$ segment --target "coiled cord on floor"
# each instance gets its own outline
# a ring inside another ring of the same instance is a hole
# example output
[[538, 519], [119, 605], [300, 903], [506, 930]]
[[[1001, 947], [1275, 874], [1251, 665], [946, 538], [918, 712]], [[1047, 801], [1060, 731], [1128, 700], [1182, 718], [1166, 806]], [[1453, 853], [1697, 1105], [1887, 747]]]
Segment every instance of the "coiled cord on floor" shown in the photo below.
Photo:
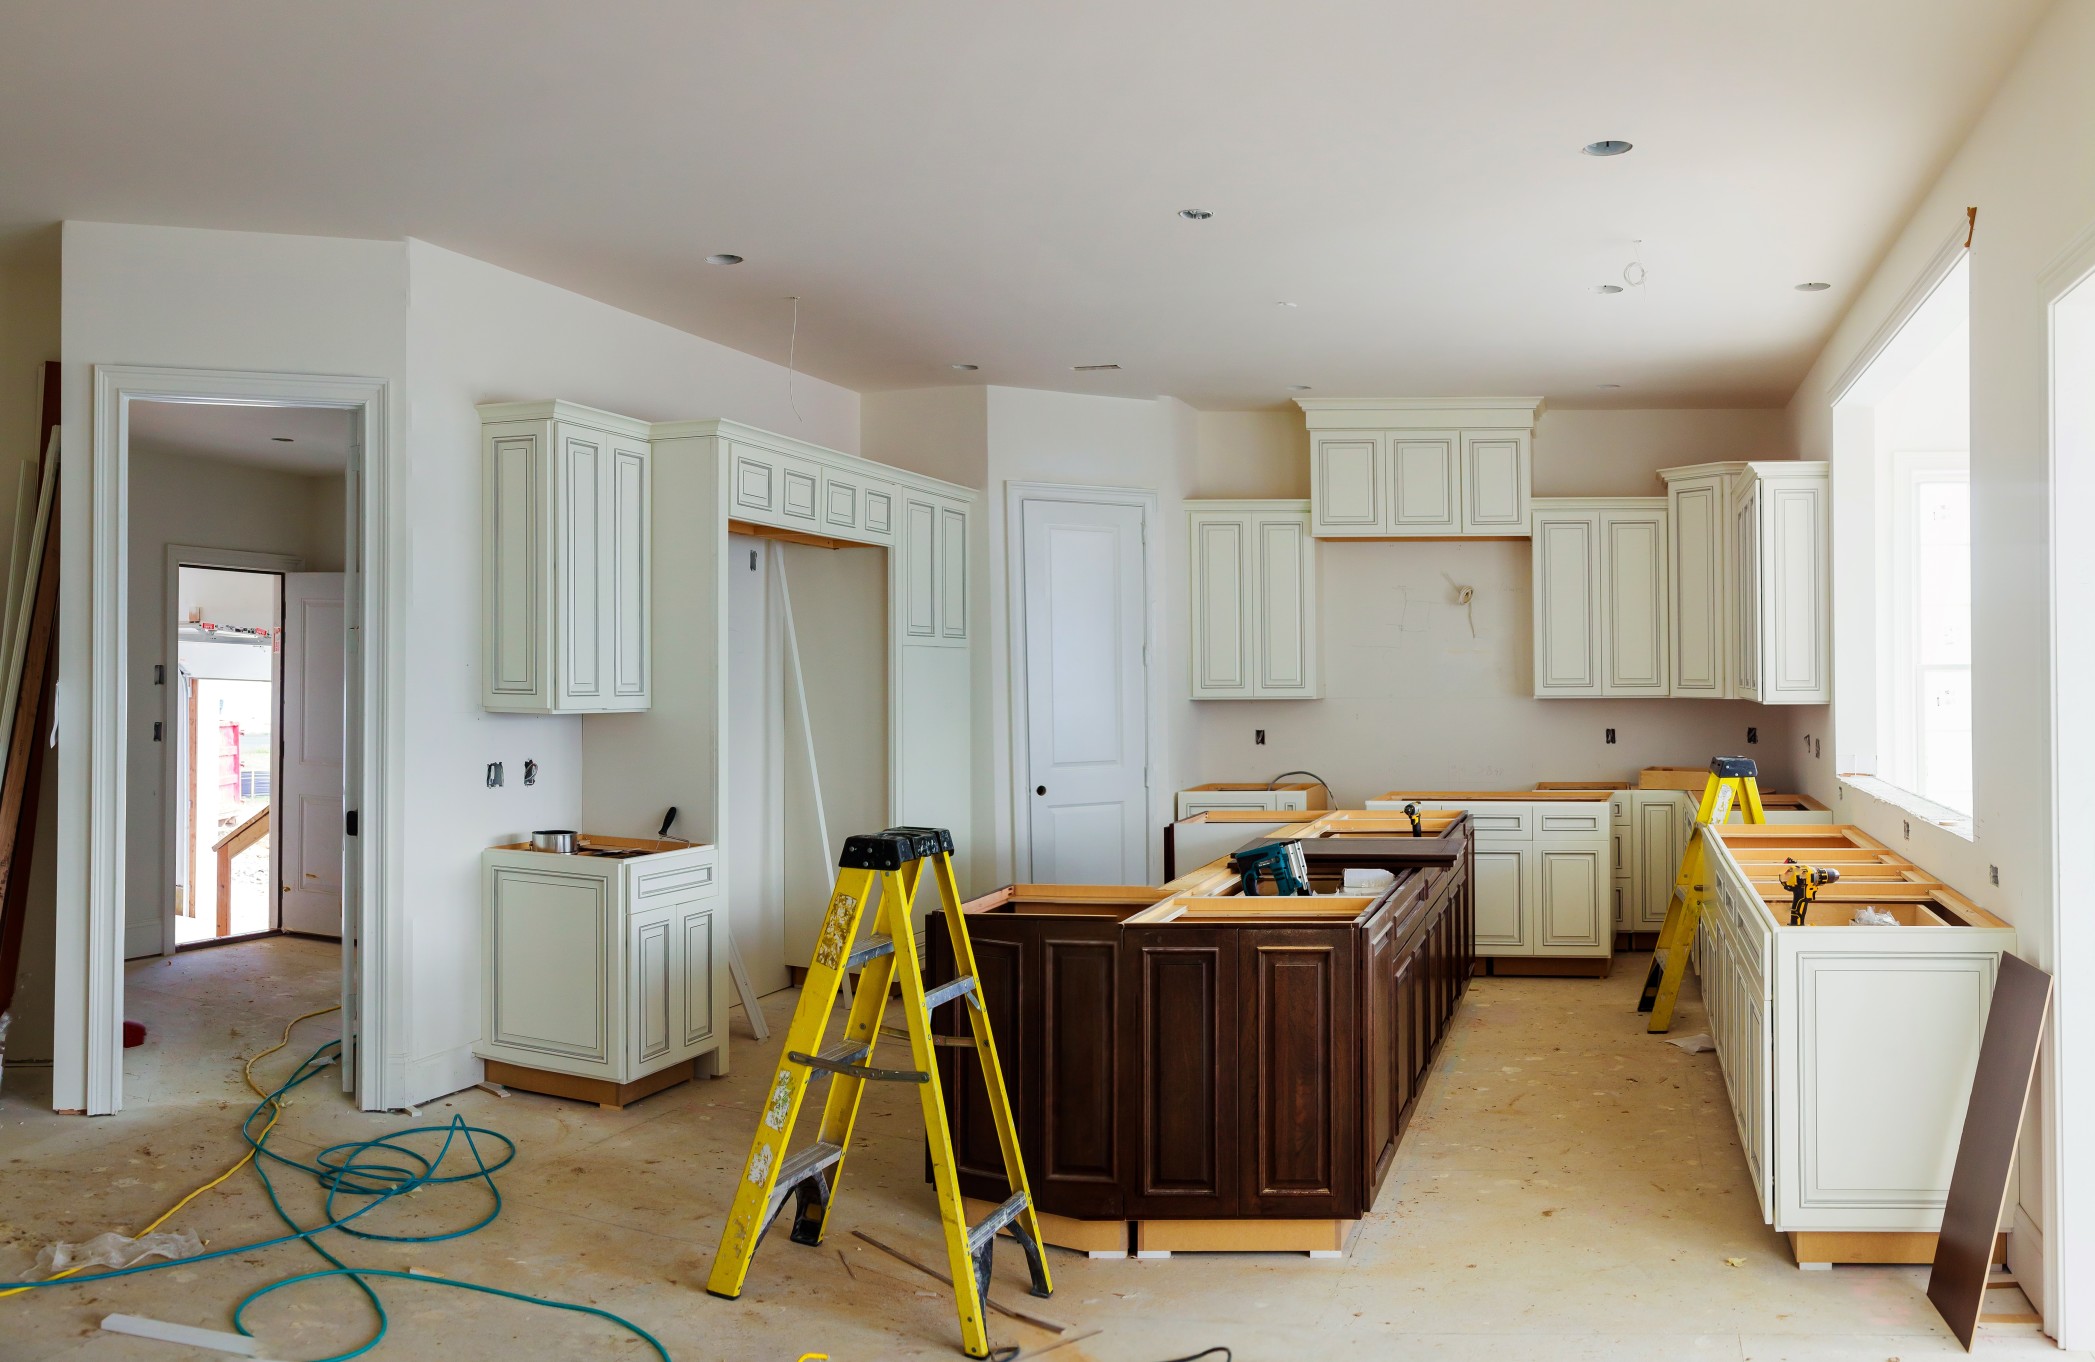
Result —
[[[367, 1279], [394, 1278], [469, 1291], [604, 1319], [644, 1341], [663, 1362], [671, 1362], [668, 1351], [652, 1334], [619, 1315], [591, 1306], [542, 1298], [457, 1279], [384, 1269], [351, 1267], [320, 1244], [316, 1237], [334, 1229], [357, 1238], [396, 1243], [435, 1243], [460, 1238], [484, 1228], [500, 1215], [503, 1200], [492, 1176], [516, 1158], [516, 1145], [498, 1131], [471, 1125], [455, 1115], [448, 1124], [406, 1127], [372, 1139], [342, 1143], [321, 1151], [310, 1165], [278, 1153], [268, 1146], [292, 1091], [332, 1067], [341, 1053], [339, 1040], [323, 1043], [278, 1087], [265, 1093], [251, 1077], [254, 1063], [288, 1045], [292, 1028], [302, 1021], [337, 1010], [329, 1007], [289, 1022], [278, 1045], [248, 1060], [242, 1074], [261, 1099], [240, 1126], [249, 1151], [228, 1169], [181, 1199], [134, 1237], [151, 1232], [199, 1196], [252, 1162], [274, 1211], [290, 1233], [190, 1256], [92, 1273], [71, 1269], [38, 1281], [0, 1282], [0, 1297], [59, 1285], [78, 1285], [204, 1262], [302, 1241], [331, 1265], [327, 1268], [290, 1276], [250, 1292], [233, 1307], [233, 1327], [246, 1336], [245, 1312], [260, 1298], [296, 1284], [323, 1278], [346, 1277], [356, 1286], [377, 1317], [377, 1329], [363, 1344], [319, 1362], [347, 1362], [375, 1348], [386, 1338], [390, 1322], [380, 1298]], [[486, 1213], [465, 1228], [425, 1234], [389, 1234], [351, 1224], [395, 1198], [428, 1187], [471, 1181], [483, 1183], [490, 1201]], [[284, 1207], [268, 1171], [272, 1163], [307, 1174], [326, 1190], [325, 1223], [303, 1228]], [[450, 1174], [440, 1171], [458, 1144], [471, 1159], [473, 1169]], [[443, 1136], [435, 1155], [425, 1155], [403, 1143], [416, 1136]], [[479, 1148], [481, 1139], [500, 1143], [501, 1156], [489, 1163]], [[336, 1208], [343, 1197], [363, 1202], [340, 1215]]]

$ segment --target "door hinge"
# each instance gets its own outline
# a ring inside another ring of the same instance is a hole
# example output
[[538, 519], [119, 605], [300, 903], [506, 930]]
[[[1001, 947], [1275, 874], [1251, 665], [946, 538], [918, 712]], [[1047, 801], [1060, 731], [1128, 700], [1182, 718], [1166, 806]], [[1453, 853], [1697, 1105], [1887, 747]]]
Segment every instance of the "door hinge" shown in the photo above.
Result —
[[354, 837], [359, 836], [359, 816], [357, 810], [352, 809], [345, 812], [345, 836]]

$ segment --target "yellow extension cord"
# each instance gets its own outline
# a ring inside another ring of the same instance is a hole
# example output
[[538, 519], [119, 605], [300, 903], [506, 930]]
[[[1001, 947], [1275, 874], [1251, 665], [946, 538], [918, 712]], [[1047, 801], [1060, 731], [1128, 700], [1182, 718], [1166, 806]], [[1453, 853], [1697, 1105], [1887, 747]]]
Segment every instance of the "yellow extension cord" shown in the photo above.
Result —
[[[221, 1185], [255, 1159], [255, 1150], [252, 1143], [247, 1153], [220, 1174], [191, 1191], [131, 1237], [137, 1239], [153, 1232], [201, 1195]], [[339, 1004], [304, 1014], [287, 1023], [277, 1044], [247, 1059], [243, 1065], [242, 1080], [259, 1097], [268, 1099], [269, 1095], [256, 1084], [252, 1077], [252, 1070], [257, 1063], [288, 1046], [294, 1028], [301, 1022], [341, 1010]], [[282, 1098], [270, 1102], [270, 1117], [254, 1143], [266, 1137], [282, 1114]], [[53, 1274], [49, 1281], [67, 1277], [87, 1269], [90, 1265], [82, 1264]], [[34, 1288], [19, 1287], [0, 1292], [0, 1298], [17, 1295]]]

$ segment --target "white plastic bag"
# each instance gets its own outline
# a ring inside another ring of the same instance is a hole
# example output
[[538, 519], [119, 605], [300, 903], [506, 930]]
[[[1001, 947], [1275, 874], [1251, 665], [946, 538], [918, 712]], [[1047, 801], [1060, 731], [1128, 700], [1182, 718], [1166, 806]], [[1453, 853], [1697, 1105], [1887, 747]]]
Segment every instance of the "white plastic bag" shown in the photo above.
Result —
[[153, 1232], [135, 1239], [113, 1232], [106, 1232], [80, 1244], [60, 1242], [49, 1245], [39, 1251], [36, 1262], [37, 1269], [47, 1276], [70, 1268], [89, 1267], [123, 1268], [154, 1256], [172, 1259], [194, 1256], [203, 1252], [203, 1246], [195, 1232]]
[[1359, 868], [1348, 868], [1344, 870], [1343, 888], [1348, 894], [1375, 893], [1396, 883], [1394, 873], [1385, 869]]
[[1899, 925], [1898, 920], [1892, 913], [1866, 905], [1859, 907], [1849, 925]]

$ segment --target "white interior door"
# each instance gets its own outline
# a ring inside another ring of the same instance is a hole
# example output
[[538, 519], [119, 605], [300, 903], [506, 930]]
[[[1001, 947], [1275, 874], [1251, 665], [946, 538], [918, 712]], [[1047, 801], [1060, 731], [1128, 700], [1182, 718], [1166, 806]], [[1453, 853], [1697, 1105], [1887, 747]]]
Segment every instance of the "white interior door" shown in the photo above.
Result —
[[281, 876], [280, 925], [285, 930], [339, 938], [342, 934], [343, 892], [346, 617], [343, 573], [286, 573], [283, 578], [282, 709], [274, 784], [272, 835]]
[[1029, 792], [1032, 876], [1038, 883], [1149, 883], [1146, 676], [1147, 589], [1143, 545], [1143, 509], [1137, 505], [1026, 499], [1022, 511]]

